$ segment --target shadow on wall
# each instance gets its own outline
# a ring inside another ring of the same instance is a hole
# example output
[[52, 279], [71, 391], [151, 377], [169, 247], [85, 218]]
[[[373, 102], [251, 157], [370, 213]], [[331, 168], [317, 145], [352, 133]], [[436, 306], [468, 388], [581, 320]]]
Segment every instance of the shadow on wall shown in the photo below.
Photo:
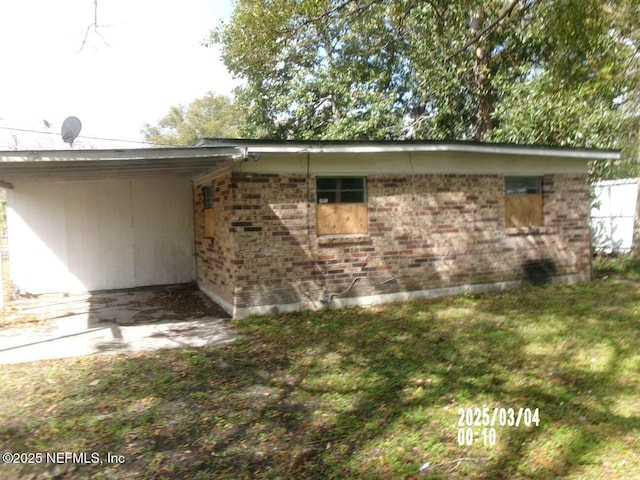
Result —
[[[626, 245], [625, 238], [632, 238], [633, 221], [624, 225], [626, 219], [600, 218], [593, 217], [591, 235], [592, 243], [596, 251], [607, 253], [625, 253], [629, 251], [629, 245]], [[624, 228], [620, 229], [621, 225]], [[627, 232], [623, 230], [630, 230]]]

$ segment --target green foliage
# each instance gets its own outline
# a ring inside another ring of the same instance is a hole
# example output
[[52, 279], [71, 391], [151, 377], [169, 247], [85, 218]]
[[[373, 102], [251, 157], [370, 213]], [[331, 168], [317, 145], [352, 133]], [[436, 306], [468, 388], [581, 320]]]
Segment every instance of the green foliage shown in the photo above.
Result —
[[230, 98], [209, 92], [204, 97], [196, 99], [186, 108], [181, 105], [171, 107], [167, 115], [158, 121], [157, 125], [145, 124], [142, 130], [145, 141], [161, 145], [193, 145], [198, 139], [205, 138], [225, 137], [230, 138], [238, 136], [239, 110]]
[[[635, 1], [583, 0], [445, 0], [414, 1], [402, 0], [297, 0], [237, 0], [231, 21], [212, 32], [212, 42], [222, 45], [223, 59], [231, 72], [247, 81], [236, 97], [246, 116], [241, 129], [246, 136], [309, 139], [469, 139], [582, 147], [625, 148], [625, 157], [635, 161], [634, 118], [638, 111], [638, 74], [640, 10]], [[610, 165], [603, 166], [597, 176], [609, 176]]]

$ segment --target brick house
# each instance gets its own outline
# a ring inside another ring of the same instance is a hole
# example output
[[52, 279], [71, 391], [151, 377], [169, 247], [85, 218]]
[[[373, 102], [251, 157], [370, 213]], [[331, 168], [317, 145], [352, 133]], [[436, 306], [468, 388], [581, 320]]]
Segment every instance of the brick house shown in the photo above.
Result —
[[355, 304], [362, 305], [394, 300], [506, 288], [528, 281], [570, 283], [587, 281], [591, 278], [588, 160], [617, 157], [617, 152], [449, 142], [278, 142], [240, 141], [233, 144], [248, 151], [248, 162], [234, 163], [194, 179], [194, 217], [197, 281], [200, 288], [238, 318], [249, 314]]
[[249, 140], [206, 140], [191, 148], [32, 152], [0, 152], [0, 186], [7, 188], [12, 281], [20, 291], [33, 293], [84, 291], [197, 281], [198, 287], [236, 317], [270, 312], [378, 302], [512, 287], [527, 282], [587, 282], [591, 275], [588, 161], [619, 158], [614, 151], [451, 142], [280, 142]]

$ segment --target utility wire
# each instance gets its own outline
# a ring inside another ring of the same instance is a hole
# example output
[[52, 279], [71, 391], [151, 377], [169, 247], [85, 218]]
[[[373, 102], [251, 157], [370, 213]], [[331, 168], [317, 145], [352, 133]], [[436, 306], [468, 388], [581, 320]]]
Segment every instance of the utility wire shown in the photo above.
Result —
[[[164, 146], [175, 147], [188, 146], [184, 145], [164, 144], [140, 140], [140, 141], [118, 139], [99, 137], [79, 135], [78, 138], [107, 141], [130, 143]], [[12, 131], [52, 135], [60, 135], [55, 132], [44, 131], [10, 127], [0, 126], [0, 129]]]

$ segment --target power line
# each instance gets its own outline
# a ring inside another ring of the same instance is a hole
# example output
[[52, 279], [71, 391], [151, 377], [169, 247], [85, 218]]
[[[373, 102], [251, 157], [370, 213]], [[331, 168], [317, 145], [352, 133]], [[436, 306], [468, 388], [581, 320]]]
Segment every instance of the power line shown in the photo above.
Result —
[[[141, 141], [108, 138], [80, 135], [76, 138], [78, 138], [107, 141], [129, 143], [143, 144], [152, 145], [173, 147], [180, 146], [186, 146], [188, 145], [183, 145], [165, 144], [159, 143], [140, 140]], [[58, 133], [46, 131], [17, 128], [2, 126], [0, 126], [0, 129], [12, 131], [52, 135], [59, 135]]]

